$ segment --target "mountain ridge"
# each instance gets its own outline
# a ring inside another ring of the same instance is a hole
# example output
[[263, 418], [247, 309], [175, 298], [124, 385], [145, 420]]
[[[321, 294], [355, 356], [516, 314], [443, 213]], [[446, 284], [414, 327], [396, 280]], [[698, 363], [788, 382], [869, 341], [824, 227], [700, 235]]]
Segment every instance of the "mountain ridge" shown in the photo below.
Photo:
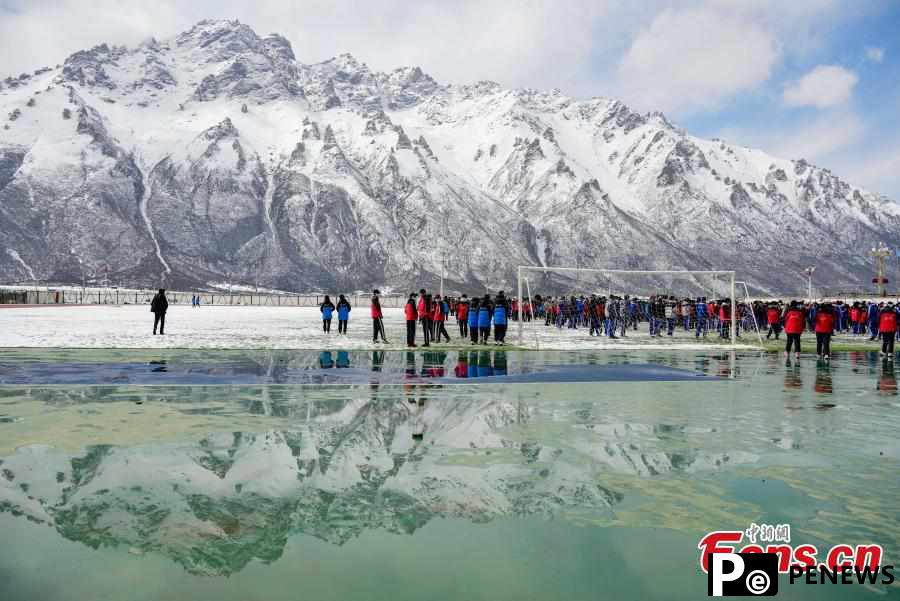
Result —
[[417, 66], [378, 73], [348, 53], [312, 65], [298, 62], [288, 40], [276, 34], [263, 37], [237, 21], [202, 21], [175, 37], [128, 48], [103, 44], [70, 55], [62, 65], [0, 82], [0, 181], [0, 279], [69, 282], [106, 277], [122, 284], [204, 286], [224, 280], [289, 290], [384, 288], [435, 283], [443, 271], [450, 289], [512, 287], [517, 264], [629, 269], [735, 269], [760, 291], [796, 291], [799, 271], [815, 263], [822, 278], [841, 286], [859, 285], [871, 268], [860, 250], [876, 242], [899, 243], [900, 206], [804, 161], [780, 159], [759, 151], [692, 136], [657, 112], [638, 114], [620, 101], [601, 97], [579, 100], [555, 90], [505, 89], [497, 83], [440, 84]]

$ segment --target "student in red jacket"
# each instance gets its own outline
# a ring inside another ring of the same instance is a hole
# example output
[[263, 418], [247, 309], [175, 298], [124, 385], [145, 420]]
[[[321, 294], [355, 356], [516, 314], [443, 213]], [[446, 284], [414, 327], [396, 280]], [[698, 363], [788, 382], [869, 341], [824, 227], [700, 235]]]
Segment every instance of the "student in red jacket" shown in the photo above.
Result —
[[456, 317], [460, 334], [460, 337], [464, 339], [468, 337], [468, 321], [469, 301], [467, 295], [463, 294], [457, 303], [456, 308]]
[[766, 338], [769, 339], [774, 334], [776, 340], [778, 340], [781, 332], [781, 308], [775, 303], [773, 302], [768, 305], [766, 315], [768, 326], [768, 330]]
[[858, 312], [857, 320], [858, 332], [861, 336], [866, 334], [867, 312], [865, 308], [861, 307]]
[[815, 326], [817, 355], [827, 361], [830, 359], [830, 342], [834, 329], [836, 318], [835, 312], [831, 303], [825, 303], [818, 308], [815, 317]]
[[719, 315], [719, 324], [720, 337], [726, 339], [730, 338], [731, 312], [730, 299], [724, 299], [719, 305], [718, 311]]
[[373, 343], [379, 343], [379, 334], [382, 342], [387, 343], [383, 321], [383, 312], [380, 303], [380, 291], [375, 288], [371, 301], [371, 316], [373, 320]]
[[896, 309], [892, 303], [888, 303], [880, 312], [878, 326], [882, 339], [882, 348], [881, 355], [891, 362], [893, 360], [894, 352], [894, 342], [897, 330], [897, 313]]
[[447, 317], [448, 307], [442, 299], [441, 295], [437, 295], [433, 304], [433, 312], [432, 317], [434, 324], [434, 340], [439, 343], [442, 336], [445, 338], [446, 342], [450, 342], [450, 338], [445, 326], [445, 322]]
[[800, 345], [801, 337], [805, 323], [805, 316], [801, 306], [797, 301], [791, 301], [790, 305], [784, 317], [784, 330], [787, 336], [787, 341], [784, 355], [788, 357], [793, 346], [795, 349], [795, 357], [799, 359], [801, 351]]
[[432, 302], [431, 295], [426, 293], [426, 289], [420, 289], [417, 311], [418, 318], [422, 325], [424, 340], [423, 347], [429, 347], [432, 334], [431, 306]]
[[416, 347], [415, 341], [415, 337], [417, 317], [416, 297], [415, 293], [410, 293], [408, 300], [404, 308], [404, 312], [406, 321], [407, 347]]

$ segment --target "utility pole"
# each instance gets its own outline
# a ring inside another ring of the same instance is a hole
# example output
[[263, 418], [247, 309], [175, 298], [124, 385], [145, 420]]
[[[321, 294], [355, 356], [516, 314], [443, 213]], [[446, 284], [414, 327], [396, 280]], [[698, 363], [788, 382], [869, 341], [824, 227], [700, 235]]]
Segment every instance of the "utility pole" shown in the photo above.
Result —
[[577, 281], [576, 292], [581, 292], [581, 282], [580, 259], [580, 255], [576, 254], [576, 269]]
[[808, 291], [807, 298], [810, 302], [813, 300], [812, 289], [812, 276], [815, 270], [815, 266], [811, 266], [805, 269], [804, 269], [803, 273], [807, 276], [808, 280]]
[[874, 257], [876, 264], [876, 277], [872, 279], [872, 283], [877, 284], [879, 295], [884, 298], [887, 294], [886, 287], [888, 280], [885, 276], [887, 258], [893, 254], [891, 250], [886, 247], [882, 242], [877, 248], [872, 248], [869, 254]]
[[83, 262], [80, 256], [76, 255], [76, 259], [78, 263], [81, 272], [82, 286], [82, 294], [86, 293], [85, 292], [86, 286], [86, 278], [84, 266]]

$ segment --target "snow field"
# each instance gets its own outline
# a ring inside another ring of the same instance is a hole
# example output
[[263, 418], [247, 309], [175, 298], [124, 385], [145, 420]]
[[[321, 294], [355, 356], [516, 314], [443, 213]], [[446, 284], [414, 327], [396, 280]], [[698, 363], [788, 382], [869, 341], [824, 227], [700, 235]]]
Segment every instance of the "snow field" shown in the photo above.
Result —
[[[208, 306], [197, 308], [181, 305], [169, 306], [165, 336], [152, 336], [153, 316], [146, 305], [114, 306], [50, 306], [9, 308], [0, 311], [0, 347], [41, 348], [185, 348], [208, 349], [344, 349], [405, 348], [405, 324], [402, 309], [384, 309], [384, 323], [390, 345], [372, 344], [372, 324], [368, 305], [352, 309], [347, 336], [337, 334], [337, 318], [333, 320], [330, 334], [323, 333], [320, 312], [314, 307]], [[660, 347], [671, 349], [695, 349], [726, 348], [712, 332], [705, 343], [682, 331], [677, 331], [675, 337], [649, 338], [646, 323], [637, 332], [629, 331], [626, 338], [614, 340], [589, 336], [587, 327], [574, 330], [545, 326], [540, 322], [525, 325], [524, 347], [550, 350], [641, 349]], [[468, 346], [470, 341], [460, 339], [455, 317], [446, 324], [453, 346]], [[517, 345], [517, 322], [510, 322], [507, 336], [507, 345]], [[420, 325], [417, 330], [417, 343], [422, 344], [422, 334]], [[747, 337], [744, 342], [750, 344], [756, 339]]]

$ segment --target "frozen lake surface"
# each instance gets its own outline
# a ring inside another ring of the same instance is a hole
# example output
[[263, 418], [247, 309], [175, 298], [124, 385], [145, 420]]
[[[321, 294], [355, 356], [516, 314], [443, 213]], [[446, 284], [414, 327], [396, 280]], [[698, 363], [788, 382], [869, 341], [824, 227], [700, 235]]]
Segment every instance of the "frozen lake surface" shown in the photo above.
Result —
[[[39, 599], [322, 599], [698, 599], [706, 596], [706, 577], [699, 571], [697, 542], [710, 530], [744, 530], [752, 523], [789, 523], [794, 544], [880, 543], [888, 564], [900, 557], [900, 477], [900, 402], [894, 366], [869, 353], [844, 352], [829, 365], [810, 359], [787, 362], [774, 355], [709, 351], [518, 352], [483, 347], [475, 351], [269, 351], [14, 349], [0, 351], [0, 434], [0, 600]], [[785, 579], [781, 588], [796, 599], [896, 599], [895, 586], [790, 586]], [[551, 373], [562, 368], [626, 375], [620, 380], [510, 382], [507, 377]], [[340, 372], [354, 372], [346, 381], [326, 379]], [[672, 378], [642, 376], [655, 370]]]

